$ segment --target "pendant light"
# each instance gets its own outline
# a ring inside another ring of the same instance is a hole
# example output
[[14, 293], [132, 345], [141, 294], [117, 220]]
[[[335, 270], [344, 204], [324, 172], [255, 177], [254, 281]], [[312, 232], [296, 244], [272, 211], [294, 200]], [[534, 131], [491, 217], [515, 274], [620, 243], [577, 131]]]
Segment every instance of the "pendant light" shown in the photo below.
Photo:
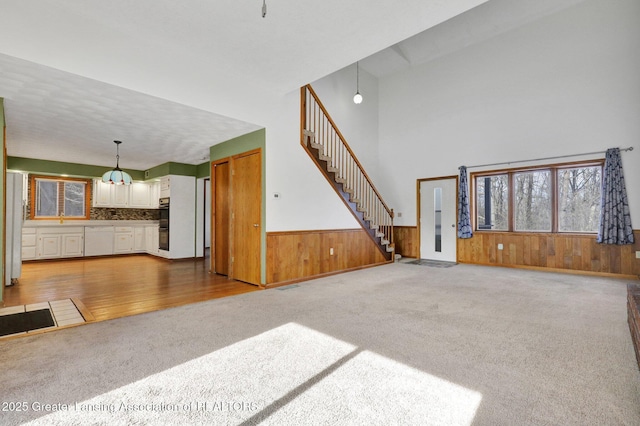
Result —
[[363, 99], [362, 95], [359, 92], [359, 62], [356, 62], [357, 80], [357, 89], [356, 93], [353, 98], [353, 102], [356, 104], [358, 104], [362, 103]]
[[116, 167], [112, 170], [105, 172], [102, 177], [102, 182], [106, 183], [115, 184], [122, 184], [127, 185], [131, 184], [132, 180], [131, 176], [123, 170], [119, 168], [119, 145], [123, 142], [115, 140], [114, 142], [117, 148], [116, 163]]

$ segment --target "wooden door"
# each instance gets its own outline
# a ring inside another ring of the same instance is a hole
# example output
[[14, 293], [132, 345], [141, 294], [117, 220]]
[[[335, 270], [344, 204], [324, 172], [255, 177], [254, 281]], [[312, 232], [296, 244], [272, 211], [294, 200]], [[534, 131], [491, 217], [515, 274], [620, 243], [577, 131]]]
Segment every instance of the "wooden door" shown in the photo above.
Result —
[[233, 236], [232, 245], [232, 277], [237, 280], [260, 285], [261, 279], [261, 219], [262, 189], [261, 154], [259, 150], [233, 157], [231, 182], [232, 192], [232, 232]]
[[213, 231], [214, 239], [213, 253], [212, 257], [213, 263], [212, 268], [213, 272], [224, 275], [229, 275], [229, 253], [230, 249], [229, 242], [230, 228], [229, 224], [230, 210], [229, 193], [230, 189], [229, 185], [230, 181], [230, 167], [228, 162], [213, 164], [213, 180], [212, 178], [214, 204], [213, 217], [214, 227]]

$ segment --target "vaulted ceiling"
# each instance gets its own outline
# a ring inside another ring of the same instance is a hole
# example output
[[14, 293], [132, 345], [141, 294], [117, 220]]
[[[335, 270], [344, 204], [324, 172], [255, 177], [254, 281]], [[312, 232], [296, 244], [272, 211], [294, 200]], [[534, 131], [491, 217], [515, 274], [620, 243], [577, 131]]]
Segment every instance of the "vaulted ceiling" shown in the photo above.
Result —
[[359, 60], [364, 69], [377, 77], [431, 60], [582, 0], [407, 0], [397, 3], [380, 0], [323, 1], [267, 0], [267, 17], [261, 17], [262, 0], [196, 0], [184, 3], [171, 0], [41, 0], [37, 3], [21, 0], [5, 0], [0, 5], [0, 97], [5, 98], [8, 154], [12, 156], [111, 166], [115, 157], [113, 139], [121, 139], [121, 167], [142, 170], [170, 161], [199, 164], [207, 160], [210, 146], [262, 127], [271, 101]]

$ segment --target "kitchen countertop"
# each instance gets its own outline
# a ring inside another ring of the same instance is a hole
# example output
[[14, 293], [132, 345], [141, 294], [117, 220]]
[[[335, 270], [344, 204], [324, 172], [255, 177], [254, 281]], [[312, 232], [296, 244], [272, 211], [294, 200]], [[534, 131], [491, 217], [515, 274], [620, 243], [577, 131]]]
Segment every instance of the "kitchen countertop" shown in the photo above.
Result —
[[61, 224], [59, 220], [27, 220], [23, 222], [23, 227], [66, 227], [81, 226], [85, 227], [90, 226], [124, 226], [147, 225], [153, 226], [158, 224], [158, 220], [65, 220]]

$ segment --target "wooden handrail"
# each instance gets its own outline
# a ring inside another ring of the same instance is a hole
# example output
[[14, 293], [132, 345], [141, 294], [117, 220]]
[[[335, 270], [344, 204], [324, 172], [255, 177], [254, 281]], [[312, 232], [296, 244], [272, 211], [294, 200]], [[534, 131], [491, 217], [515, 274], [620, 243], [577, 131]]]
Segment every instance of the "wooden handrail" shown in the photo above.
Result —
[[[392, 215], [392, 210], [386, 204], [377, 189], [361, 164], [351, 149], [344, 137], [312, 87], [309, 83], [307, 85], [301, 88], [301, 95], [303, 99], [303, 105], [306, 105], [306, 98], [305, 89], [307, 89], [324, 114], [339, 137], [347, 150], [355, 162], [369, 184], [389, 214]], [[301, 108], [301, 116], [303, 124], [301, 127], [301, 142], [304, 143], [304, 139], [303, 134], [305, 126], [306, 120], [305, 112], [306, 108]]]
[[356, 218], [378, 244], [380, 248], [389, 260], [389, 251], [393, 252], [393, 227], [394, 211], [387, 206], [376, 187], [314, 90], [309, 84], [301, 88], [301, 113], [300, 140], [301, 144], [314, 159], [327, 178], [349, 207]]

